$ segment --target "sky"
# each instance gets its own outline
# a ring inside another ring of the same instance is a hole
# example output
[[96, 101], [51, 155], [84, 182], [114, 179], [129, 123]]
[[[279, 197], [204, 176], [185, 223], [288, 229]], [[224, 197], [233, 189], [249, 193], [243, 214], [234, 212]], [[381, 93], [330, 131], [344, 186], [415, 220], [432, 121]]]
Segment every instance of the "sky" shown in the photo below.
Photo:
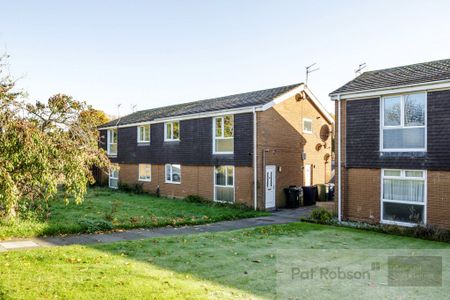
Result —
[[366, 71], [439, 59], [450, 58], [450, 0], [417, 1], [413, 0], [367, 1], [255, 1], [251, 0], [127, 1], [86, 0], [68, 1], [14, 1], [0, 0], [0, 51], [10, 55], [8, 69], [11, 75], [19, 79], [18, 86], [28, 92], [28, 101], [45, 100], [57, 93], [64, 93], [85, 101], [111, 115], [117, 115], [118, 111], [122, 116], [131, 112], [134, 106], [138, 110], [303, 82], [305, 78], [305, 66], [317, 63], [318, 70], [310, 74], [308, 86], [331, 113], [335, 110], [328, 94], [355, 77], [355, 71], [360, 63], [367, 63]]

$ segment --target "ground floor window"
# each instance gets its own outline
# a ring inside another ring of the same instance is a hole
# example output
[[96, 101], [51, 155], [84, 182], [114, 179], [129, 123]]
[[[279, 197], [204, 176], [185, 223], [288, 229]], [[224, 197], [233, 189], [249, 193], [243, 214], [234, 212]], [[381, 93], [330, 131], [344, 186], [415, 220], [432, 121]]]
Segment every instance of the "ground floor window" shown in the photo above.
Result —
[[393, 223], [403, 225], [423, 224], [426, 220], [426, 171], [420, 170], [400, 170], [384, 169], [382, 172], [382, 197], [381, 202], [382, 222], [387, 223]]
[[216, 201], [230, 202], [234, 202], [234, 166], [217, 166], [215, 169], [214, 196]]
[[151, 180], [151, 164], [139, 164], [139, 173], [138, 177], [139, 181], [146, 181], [150, 182]]
[[165, 167], [165, 182], [168, 183], [181, 183], [181, 166], [178, 164], [166, 164]]
[[109, 172], [109, 187], [112, 188], [116, 189], [118, 188], [119, 174], [119, 170], [116, 168], [111, 168]]

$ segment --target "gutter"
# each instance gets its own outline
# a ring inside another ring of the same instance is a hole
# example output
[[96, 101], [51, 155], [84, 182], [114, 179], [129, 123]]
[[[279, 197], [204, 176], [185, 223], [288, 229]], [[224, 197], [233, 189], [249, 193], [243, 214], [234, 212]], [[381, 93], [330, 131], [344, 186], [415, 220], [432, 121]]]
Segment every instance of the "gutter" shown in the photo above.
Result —
[[337, 95], [338, 107], [338, 157], [338, 161], [337, 165], [338, 171], [338, 188], [337, 186], [338, 192], [338, 219], [339, 223], [342, 222], [342, 205], [341, 186], [342, 182], [341, 177], [341, 161], [342, 159], [341, 154], [342, 156], [341, 149], [341, 95]]
[[329, 96], [332, 101], [339, 101], [343, 95], [346, 100], [363, 99], [369, 97], [376, 97], [382, 95], [394, 94], [412, 92], [416, 92], [425, 90], [429, 91], [440, 90], [446, 90], [450, 88], [450, 80], [442, 80], [438, 81], [434, 81], [414, 84], [393, 86], [391, 87], [386, 87], [350, 92], [334, 93], [330, 93]]
[[253, 180], [254, 182], [253, 186], [254, 190], [254, 209], [256, 212], [257, 208], [257, 122], [256, 107], [253, 107], [253, 173], [254, 177]]

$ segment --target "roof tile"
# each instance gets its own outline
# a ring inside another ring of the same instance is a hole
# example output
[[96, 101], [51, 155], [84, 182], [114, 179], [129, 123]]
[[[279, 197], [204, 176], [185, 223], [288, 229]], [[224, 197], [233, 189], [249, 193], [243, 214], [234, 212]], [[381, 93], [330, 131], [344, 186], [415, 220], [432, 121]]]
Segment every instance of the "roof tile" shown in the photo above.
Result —
[[329, 94], [332, 95], [345, 93], [366, 91], [376, 89], [389, 88], [414, 84], [426, 83], [436, 81], [446, 80], [450, 79], [450, 59], [443, 59], [445, 60], [440, 60], [403, 66], [366, 72], [357, 77], [338, 89]]
[[268, 89], [220, 97], [174, 105], [139, 111], [109, 122], [100, 126], [100, 128], [105, 127], [152, 121], [156, 119], [201, 113], [229, 109], [241, 108], [255, 106], [263, 105], [271, 101], [276, 97], [301, 85], [300, 83]]

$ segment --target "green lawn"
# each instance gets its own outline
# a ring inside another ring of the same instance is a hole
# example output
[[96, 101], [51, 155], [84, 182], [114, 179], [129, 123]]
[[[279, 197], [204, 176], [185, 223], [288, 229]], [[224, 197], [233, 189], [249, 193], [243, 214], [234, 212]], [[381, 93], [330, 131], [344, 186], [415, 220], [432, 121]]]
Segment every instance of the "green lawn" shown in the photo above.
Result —
[[112, 225], [113, 229], [129, 229], [134, 228], [189, 225], [209, 223], [213, 222], [267, 215], [269, 213], [256, 211], [215, 203], [193, 203], [175, 199], [159, 198], [145, 194], [137, 195], [101, 188], [94, 188], [89, 190], [85, 201], [79, 205], [72, 203], [67, 206], [61, 198], [52, 202], [48, 220], [41, 220], [34, 218], [7, 223], [0, 221], [0, 240], [18, 237], [29, 237], [88, 232], [107, 229]]
[[[320, 249], [329, 248], [352, 249], [450, 249], [448, 244], [345, 228], [303, 223], [270, 226], [220, 233], [211, 233], [176, 237], [171, 237], [89, 246], [72, 246], [4, 253], [0, 253], [0, 298], [13, 299], [54, 299], [58, 298], [79, 299], [188, 299], [275, 298], [276, 276], [276, 250], [282, 248], [298, 249], [301, 256], [301, 249]], [[325, 294], [316, 294], [320, 299]]]

